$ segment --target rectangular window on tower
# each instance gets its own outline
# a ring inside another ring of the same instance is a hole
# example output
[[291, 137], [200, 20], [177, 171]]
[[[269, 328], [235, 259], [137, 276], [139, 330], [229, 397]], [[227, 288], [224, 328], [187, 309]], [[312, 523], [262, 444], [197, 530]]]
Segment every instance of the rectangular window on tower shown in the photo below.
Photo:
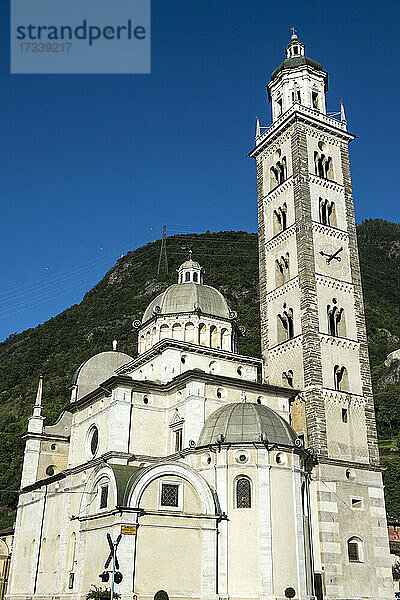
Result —
[[183, 444], [183, 431], [180, 427], [180, 429], [178, 429], [174, 432], [175, 438], [175, 452], [182, 450]]

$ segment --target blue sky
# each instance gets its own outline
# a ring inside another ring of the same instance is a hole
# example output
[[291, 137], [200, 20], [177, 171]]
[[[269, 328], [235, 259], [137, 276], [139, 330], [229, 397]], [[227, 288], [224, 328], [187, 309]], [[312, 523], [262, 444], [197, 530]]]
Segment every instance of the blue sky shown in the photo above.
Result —
[[148, 75], [9, 75], [9, 22], [7, 2], [0, 5], [0, 130], [2, 227], [1, 231], [2, 283], [0, 291], [0, 339], [40, 323], [81, 299], [122, 253], [160, 237], [164, 222], [169, 233], [232, 229], [257, 231], [254, 163], [245, 155], [252, 148], [256, 115], [264, 126], [271, 121], [264, 88], [273, 69], [282, 61], [292, 25], [296, 28], [309, 56], [321, 62], [331, 77], [327, 111], [334, 112], [343, 98], [350, 130], [359, 136], [351, 146], [352, 172], [358, 222], [373, 216], [398, 221], [398, 162], [399, 42], [400, 3], [395, 1], [297, 2], [274, 3], [266, 0], [152, 0], [152, 73]]

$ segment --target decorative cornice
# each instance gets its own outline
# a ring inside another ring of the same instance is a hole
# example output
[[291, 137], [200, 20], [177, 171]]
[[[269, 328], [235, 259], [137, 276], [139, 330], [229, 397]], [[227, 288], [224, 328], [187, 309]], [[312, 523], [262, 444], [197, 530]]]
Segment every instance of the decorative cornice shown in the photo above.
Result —
[[334, 181], [326, 179], [322, 177], [316, 175], [310, 172], [309, 175], [309, 181], [318, 185], [322, 188], [327, 189], [333, 190], [344, 195], [344, 186]]
[[127, 373], [141, 366], [161, 354], [167, 349], [174, 349], [180, 351], [184, 351], [221, 359], [238, 361], [248, 364], [261, 365], [263, 360], [256, 358], [238, 354], [228, 351], [217, 349], [179, 340], [165, 338], [157, 343], [145, 352], [139, 355], [133, 360], [118, 368], [115, 372], [119, 374]]
[[290, 188], [293, 188], [293, 176], [291, 176], [267, 194], [263, 199], [265, 204], [269, 203], [273, 201], [285, 192]]
[[358, 341], [346, 338], [333, 336], [323, 333], [319, 333], [321, 343], [326, 343], [324, 344], [351, 350], [359, 350], [360, 345]]
[[299, 285], [298, 277], [297, 275], [289, 280], [289, 281], [268, 293], [267, 293], [266, 297], [268, 301], [272, 301], [284, 295], [291, 290], [298, 289]]
[[280, 232], [268, 241], [265, 245], [265, 251], [267, 252], [275, 248], [284, 243], [289, 239], [295, 235], [296, 231], [295, 223], [288, 227], [288, 228], [281, 232]]
[[288, 340], [287, 340], [279, 344], [268, 350], [268, 354], [271, 359], [274, 359], [279, 356], [286, 353], [291, 351], [297, 348], [302, 348], [302, 336], [300, 335]]
[[316, 283], [325, 287], [348, 293], [353, 293], [354, 287], [352, 283], [338, 280], [330, 277], [326, 275], [316, 273]]
[[296, 103], [284, 113], [265, 131], [260, 136], [256, 138], [256, 145], [250, 152], [248, 156], [256, 158], [266, 147], [272, 143], [274, 139], [294, 123], [301, 122], [307, 125], [315, 128], [324, 133], [348, 142], [352, 141], [356, 136], [346, 131], [346, 124], [324, 114]]
[[[127, 375], [116, 375], [111, 377], [102, 383], [101, 386], [91, 392], [74, 403], [67, 406], [65, 410], [74, 413], [89, 405], [94, 401], [103, 397], [106, 389], [111, 390], [119, 386], [123, 386], [139, 393], [157, 393], [161, 395], [167, 393], [179, 390], [184, 386], [192, 381], [219, 386], [225, 386], [247, 391], [253, 391], [260, 394], [269, 394], [267, 393], [280, 394], [286, 398], [290, 397], [299, 391], [279, 386], [272, 385], [265, 383], [261, 384], [250, 380], [208, 373], [199, 369], [192, 369], [184, 372], [169, 381], [164, 383], [148, 380], [136, 380]], [[260, 363], [260, 359], [253, 359]]]
[[348, 407], [353, 408], [365, 408], [366, 402], [364, 397], [350, 392], [346, 392], [337, 390], [331, 390], [324, 388], [323, 393], [324, 399], [327, 404], [334, 404]]
[[314, 221], [313, 220], [312, 225], [313, 231], [317, 233], [321, 233], [328, 237], [338, 240], [345, 241], [347, 242], [349, 238], [349, 233], [344, 230], [339, 229], [324, 225]]

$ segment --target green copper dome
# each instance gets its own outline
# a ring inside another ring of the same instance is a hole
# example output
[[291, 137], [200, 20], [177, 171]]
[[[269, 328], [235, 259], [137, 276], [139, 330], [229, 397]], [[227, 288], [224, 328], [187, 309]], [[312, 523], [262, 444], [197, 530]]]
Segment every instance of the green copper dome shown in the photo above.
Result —
[[172, 285], [154, 299], [148, 306], [145, 311], [141, 322], [144, 323], [150, 319], [156, 314], [160, 315], [189, 313], [193, 313], [200, 309], [202, 313], [213, 316], [217, 318], [229, 319], [231, 312], [225, 298], [219, 291], [212, 287], [205, 285], [189, 282], [190, 283], [176, 284]]
[[198, 446], [205, 446], [222, 441], [226, 443], [247, 443], [267, 441], [271, 444], [275, 444], [287, 446], [293, 446], [298, 436], [289, 424], [279, 415], [267, 406], [254, 403], [242, 402], [229, 404], [217, 410], [206, 420], [199, 438]]

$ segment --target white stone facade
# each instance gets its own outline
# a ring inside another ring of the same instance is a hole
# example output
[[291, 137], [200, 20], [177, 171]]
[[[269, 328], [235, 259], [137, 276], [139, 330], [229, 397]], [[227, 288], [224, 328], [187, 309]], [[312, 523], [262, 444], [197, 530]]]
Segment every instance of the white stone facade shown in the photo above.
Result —
[[108, 534], [114, 541], [127, 525], [137, 528], [122, 536], [117, 552], [123, 581], [115, 586], [123, 600], [147, 600], [163, 589], [171, 599], [196, 598], [204, 600], [276, 600], [294, 596], [298, 600], [390, 599], [392, 591], [383, 489], [377, 450], [347, 150], [352, 137], [345, 123], [325, 115], [327, 75], [319, 64], [305, 57], [304, 48], [295, 35], [286, 50], [288, 59], [274, 72], [268, 90], [272, 101], [273, 125], [257, 137], [252, 155], [257, 160], [260, 257], [261, 326], [263, 361], [238, 354], [239, 327], [222, 294], [204, 284], [202, 269], [191, 257], [178, 269], [178, 282], [152, 301], [138, 324], [139, 353], [136, 359], [116, 351], [99, 353], [81, 365], [74, 377], [70, 404], [54, 426], [43, 426], [40, 391], [28, 428], [8, 596], [9, 600], [82, 599], [99, 580], [109, 553]]

